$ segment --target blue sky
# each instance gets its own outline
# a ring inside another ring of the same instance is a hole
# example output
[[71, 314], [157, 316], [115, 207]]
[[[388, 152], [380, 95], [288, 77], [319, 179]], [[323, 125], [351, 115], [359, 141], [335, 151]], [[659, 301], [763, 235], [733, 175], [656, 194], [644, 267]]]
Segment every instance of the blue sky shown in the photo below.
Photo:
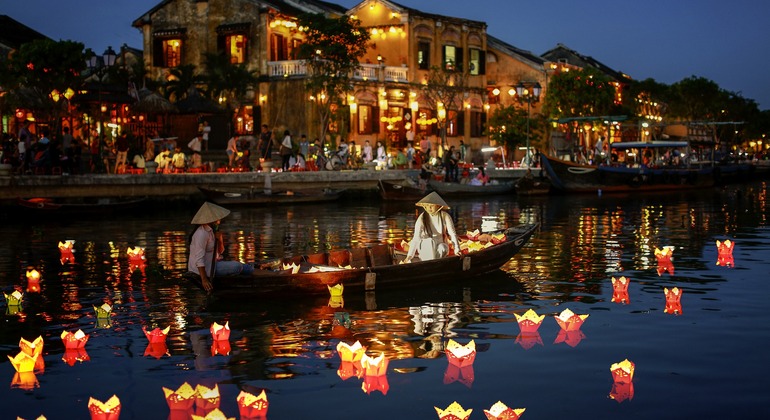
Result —
[[[758, 0], [734, 0], [729, 2], [713, 0], [590, 0], [586, 1], [564, 0], [398, 0], [400, 4], [427, 12], [482, 21], [488, 24], [487, 32], [517, 47], [541, 54], [560, 43], [626, 74], [637, 80], [652, 78], [663, 83], [670, 84], [691, 76], [705, 77], [719, 84], [722, 88], [756, 101], [761, 109], [770, 109], [770, 82], [767, 75], [770, 68], [770, 1]], [[100, 54], [108, 45], [116, 48], [125, 43], [136, 48], [142, 48], [141, 32], [131, 26], [131, 22], [158, 4], [161, 0], [0, 0], [0, 11], [52, 38], [79, 41]], [[335, 0], [337, 4], [348, 7], [358, 4], [359, 0]]]

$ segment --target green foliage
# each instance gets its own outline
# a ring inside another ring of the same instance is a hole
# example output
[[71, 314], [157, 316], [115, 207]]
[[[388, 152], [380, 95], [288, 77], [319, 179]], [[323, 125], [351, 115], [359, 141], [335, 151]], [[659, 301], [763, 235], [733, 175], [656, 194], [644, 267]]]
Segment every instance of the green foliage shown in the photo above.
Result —
[[[527, 139], [527, 112], [526, 105], [522, 108], [509, 105], [510, 106], [501, 107], [492, 112], [487, 121], [487, 135], [498, 144], [503, 145], [508, 150], [514, 150], [520, 147], [525, 147]], [[541, 138], [542, 140], [545, 124], [545, 120], [540, 116], [532, 114], [529, 119], [529, 127], [530, 147], [540, 148]]]
[[196, 66], [192, 64], [185, 64], [171, 69], [170, 74], [170, 79], [164, 84], [164, 90], [166, 98], [173, 102], [185, 99], [193, 91], [200, 91], [199, 87], [202, 86], [205, 81], [203, 77], [196, 73]]
[[596, 69], [589, 67], [585, 69], [559, 73], [550, 80], [542, 109], [543, 113], [554, 119], [569, 117], [578, 117], [604, 115], [611, 115], [614, 107], [615, 87], [611, 84], [612, 79]]
[[250, 71], [245, 64], [232, 64], [224, 54], [207, 53], [205, 56], [205, 74], [202, 79], [206, 84], [209, 98], [216, 101], [221, 96], [226, 97], [228, 106], [232, 105], [236, 107], [246, 101], [247, 92], [255, 87], [258, 83], [257, 71]]

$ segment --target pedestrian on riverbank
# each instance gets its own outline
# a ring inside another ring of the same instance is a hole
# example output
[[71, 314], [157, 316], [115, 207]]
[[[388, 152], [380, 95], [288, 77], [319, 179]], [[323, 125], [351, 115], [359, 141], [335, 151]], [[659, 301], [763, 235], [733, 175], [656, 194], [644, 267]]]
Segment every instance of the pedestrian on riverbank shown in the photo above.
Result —
[[226, 148], [226, 153], [228, 157], [228, 165], [231, 169], [235, 162], [238, 152], [237, 146], [238, 136], [234, 136], [229, 139]]
[[290, 168], [290, 159], [293, 154], [293, 144], [289, 130], [284, 130], [284, 137], [281, 143], [280, 149], [280, 153], [282, 160], [282, 172], [288, 172]]
[[114, 173], [117, 174], [120, 170], [124, 171], [127, 163], [127, 158], [129, 147], [129, 143], [127, 133], [123, 132], [118, 137], [116, 141], [116, 160]]

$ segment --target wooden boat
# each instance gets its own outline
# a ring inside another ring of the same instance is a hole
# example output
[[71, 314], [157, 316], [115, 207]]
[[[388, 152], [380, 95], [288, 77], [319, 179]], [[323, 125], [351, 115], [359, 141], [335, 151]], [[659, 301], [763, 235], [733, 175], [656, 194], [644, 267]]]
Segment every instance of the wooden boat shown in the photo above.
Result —
[[[359, 293], [369, 290], [390, 290], [447, 281], [454, 276], [475, 277], [497, 271], [523, 247], [538, 228], [537, 224], [528, 224], [506, 229], [503, 233], [502, 242], [475, 251], [422, 262], [417, 257], [407, 264], [399, 263], [407, 255], [387, 243], [370, 246], [274, 260], [262, 263], [252, 276], [219, 277], [214, 279], [214, 293], [220, 295], [292, 295], [296, 296], [311, 295], [330, 295], [329, 287], [343, 285], [344, 294]], [[197, 275], [187, 277], [200, 287], [200, 280]], [[298, 272], [285, 268], [290, 264], [296, 264]]]
[[[586, 165], [562, 160], [540, 153], [540, 160], [554, 189], [564, 192], [578, 192], [582, 193], [652, 191], [685, 190], [711, 187], [715, 185], [715, 166], [710, 164], [691, 164], [652, 166], [637, 164], [612, 164]], [[663, 149], [680, 148], [687, 148], [687, 142], [677, 141], [654, 141], [650, 142], [620, 142], [611, 144], [610, 151], [618, 149], [636, 149], [643, 153], [647, 150], [656, 153]]]
[[495, 181], [482, 185], [476, 185], [460, 183], [439, 181], [433, 179], [429, 181], [429, 185], [433, 190], [437, 192], [442, 196], [461, 196], [484, 195], [490, 195], [510, 193], [514, 190], [515, 186], [514, 181]]
[[546, 195], [549, 194], [551, 187], [549, 180], [545, 178], [534, 177], [526, 176], [518, 179], [515, 183], [516, 194], [522, 196]]
[[204, 187], [198, 186], [199, 190], [211, 201], [220, 205], [258, 205], [281, 204], [292, 204], [313, 203], [333, 201], [339, 199], [345, 189], [294, 190], [287, 190], [279, 191], [273, 190], [271, 194], [265, 194], [263, 190], [233, 189], [221, 189]]
[[383, 200], [392, 201], [410, 201], [415, 203], [432, 191], [427, 185], [423, 188], [408, 182], [397, 182], [378, 180], [378, 192]]
[[136, 208], [146, 201], [148, 197], [96, 197], [74, 198], [69, 199], [65, 198], [20, 198], [16, 200], [17, 206], [20, 210], [31, 211], [35, 213], [84, 213], [95, 214], [128, 210]]

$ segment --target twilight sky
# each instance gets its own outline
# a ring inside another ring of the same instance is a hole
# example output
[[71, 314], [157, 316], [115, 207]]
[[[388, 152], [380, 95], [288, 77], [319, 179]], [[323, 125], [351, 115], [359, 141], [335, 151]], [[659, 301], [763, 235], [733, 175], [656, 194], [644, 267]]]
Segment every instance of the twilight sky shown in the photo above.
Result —
[[[770, 109], [770, 10], [770, 1], [762, 0], [592, 0], [586, 1], [560, 0], [398, 0], [397, 3], [426, 12], [487, 22], [488, 33], [510, 44], [540, 55], [560, 43], [584, 55], [590, 56], [610, 67], [623, 72], [637, 80], [651, 78], [670, 85], [692, 75], [715, 81], [722, 88], [756, 101], [761, 109]], [[99, 54], [111, 45], [116, 49], [124, 43], [136, 48], [143, 47], [140, 32], [131, 26], [131, 22], [158, 4], [161, 0], [0, 0], [0, 14], [5, 14], [55, 40], [71, 40], [81, 42]], [[328, 0], [349, 8], [357, 4], [360, 0]]]

